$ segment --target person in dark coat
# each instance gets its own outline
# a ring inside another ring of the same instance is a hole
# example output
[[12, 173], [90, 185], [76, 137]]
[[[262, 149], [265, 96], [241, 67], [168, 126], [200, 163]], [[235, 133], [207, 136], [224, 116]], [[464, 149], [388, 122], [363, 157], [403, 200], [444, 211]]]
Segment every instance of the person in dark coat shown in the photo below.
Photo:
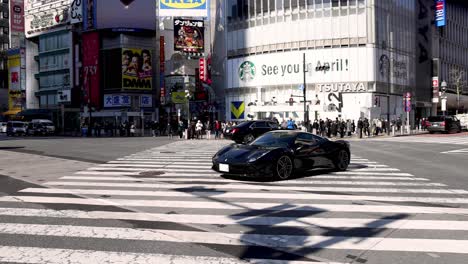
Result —
[[363, 134], [363, 132], [364, 124], [362, 119], [361, 117], [358, 121], [358, 126], [357, 124], [359, 135], [359, 137], [362, 138]]

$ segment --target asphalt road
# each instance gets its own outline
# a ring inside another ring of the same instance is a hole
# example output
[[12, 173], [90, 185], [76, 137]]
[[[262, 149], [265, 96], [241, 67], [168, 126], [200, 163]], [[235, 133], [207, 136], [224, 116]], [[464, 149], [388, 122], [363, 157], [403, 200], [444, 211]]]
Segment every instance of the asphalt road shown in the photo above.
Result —
[[[102, 260], [118, 259], [129, 263], [238, 263], [242, 260], [258, 263], [272, 263], [261, 259], [285, 260], [274, 264], [302, 264], [317, 261], [344, 263], [420, 263], [433, 264], [446, 263], [465, 264], [468, 257], [468, 190], [468, 140], [464, 135], [432, 136], [351, 140], [353, 159], [351, 168], [344, 174], [336, 174], [325, 171], [285, 182], [269, 183], [219, 177], [210, 170], [210, 155], [228, 141], [181, 141], [164, 137], [156, 138], [0, 138], [0, 263], [39, 261], [89, 263], [89, 259]], [[150, 174], [139, 173], [150, 169]], [[289, 248], [285, 245], [300, 245]]]

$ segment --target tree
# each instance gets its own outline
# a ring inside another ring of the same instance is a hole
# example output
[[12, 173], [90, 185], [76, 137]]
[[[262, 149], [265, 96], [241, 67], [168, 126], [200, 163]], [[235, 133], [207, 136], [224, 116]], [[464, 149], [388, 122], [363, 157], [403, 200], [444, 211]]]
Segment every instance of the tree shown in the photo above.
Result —
[[457, 97], [457, 106], [456, 113], [457, 115], [460, 108], [460, 96], [463, 92], [463, 88], [466, 87], [467, 82], [466, 77], [466, 71], [458, 67], [454, 67], [449, 70], [450, 84], [455, 87], [455, 89]]

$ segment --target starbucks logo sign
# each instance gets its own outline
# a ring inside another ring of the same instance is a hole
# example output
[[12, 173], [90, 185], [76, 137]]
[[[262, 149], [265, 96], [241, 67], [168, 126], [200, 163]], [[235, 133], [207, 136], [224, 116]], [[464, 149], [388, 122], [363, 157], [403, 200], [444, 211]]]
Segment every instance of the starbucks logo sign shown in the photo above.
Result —
[[239, 75], [239, 79], [243, 81], [249, 81], [254, 79], [256, 74], [256, 69], [255, 64], [249, 61], [244, 61], [239, 67], [238, 73]]

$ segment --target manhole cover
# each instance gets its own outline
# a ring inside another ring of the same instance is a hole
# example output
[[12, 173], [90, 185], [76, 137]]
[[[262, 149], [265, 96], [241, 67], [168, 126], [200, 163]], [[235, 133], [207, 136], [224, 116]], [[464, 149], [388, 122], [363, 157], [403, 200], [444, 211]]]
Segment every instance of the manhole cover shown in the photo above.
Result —
[[146, 172], [142, 172], [137, 175], [131, 175], [134, 177], [153, 177], [162, 175], [166, 172], [160, 171], [144, 171]]
[[166, 154], [174, 154], [177, 152], [166, 151], [162, 151], [159, 153]]

